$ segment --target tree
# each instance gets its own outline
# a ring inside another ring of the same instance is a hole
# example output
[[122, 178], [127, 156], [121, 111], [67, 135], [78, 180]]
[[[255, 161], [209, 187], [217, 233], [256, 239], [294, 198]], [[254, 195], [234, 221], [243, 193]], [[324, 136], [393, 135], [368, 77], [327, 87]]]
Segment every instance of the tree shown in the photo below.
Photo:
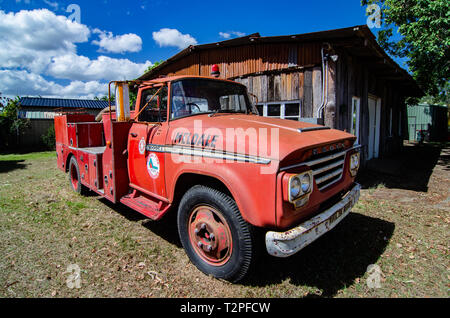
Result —
[[7, 103], [2, 106], [0, 113], [0, 148], [7, 148], [12, 147], [17, 145], [17, 136], [25, 131], [24, 130], [30, 126], [29, 120], [25, 119], [19, 118], [18, 114], [20, 108], [19, 97], [16, 97], [16, 99], [8, 99]]
[[154, 68], [158, 66], [163, 63], [164, 63], [164, 60], [162, 60], [155, 62], [155, 63], [147, 68], [145, 72], [146, 73], [150, 71]]
[[382, 27], [377, 36], [379, 44], [392, 56], [408, 59], [407, 64], [412, 75], [422, 88], [425, 93], [441, 100], [448, 100], [448, 91], [450, 68], [450, 1], [446, 0], [362, 0], [360, 4], [365, 5], [378, 4], [381, 8], [381, 15]]

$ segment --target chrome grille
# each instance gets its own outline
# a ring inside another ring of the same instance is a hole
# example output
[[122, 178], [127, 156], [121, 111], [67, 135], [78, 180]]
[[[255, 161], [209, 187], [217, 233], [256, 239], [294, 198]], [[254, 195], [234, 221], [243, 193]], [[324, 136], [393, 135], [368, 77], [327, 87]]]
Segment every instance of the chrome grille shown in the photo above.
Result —
[[319, 189], [322, 190], [330, 186], [340, 180], [342, 176], [345, 162], [346, 151], [342, 151], [326, 156], [316, 159], [305, 162], [304, 164], [309, 166], [312, 169], [314, 178]]

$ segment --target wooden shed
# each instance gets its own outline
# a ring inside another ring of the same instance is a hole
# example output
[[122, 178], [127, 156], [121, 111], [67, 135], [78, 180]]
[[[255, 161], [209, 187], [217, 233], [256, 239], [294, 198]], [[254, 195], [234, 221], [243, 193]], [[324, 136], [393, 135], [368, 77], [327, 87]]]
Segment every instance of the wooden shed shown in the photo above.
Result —
[[409, 96], [421, 96], [421, 91], [409, 73], [396, 64], [377, 43], [374, 35], [366, 25], [347, 28], [304, 34], [264, 37], [257, 33], [235, 39], [209, 44], [190, 46], [141, 76], [141, 80], [174, 75], [196, 75], [209, 76], [214, 63], [219, 66], [220, 77], [237, 81], [246, 85], [250, 93], [256, 95], [260, 115], [295, 120], [318, 122], [330, 127], [348, 131], [356, 135], [362, 147], [363, 161], [389, 155], [401, 149], [404, 140], [407, 136], [407, 116], [405, 98]]

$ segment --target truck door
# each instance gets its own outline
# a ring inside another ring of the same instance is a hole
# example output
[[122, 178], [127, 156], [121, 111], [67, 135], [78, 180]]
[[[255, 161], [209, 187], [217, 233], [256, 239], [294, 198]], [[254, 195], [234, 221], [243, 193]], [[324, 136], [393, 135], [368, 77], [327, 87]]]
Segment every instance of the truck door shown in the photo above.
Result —
[[[145, 88], [140, 90], [137, 97], [137, 102], [140, 106], [135, 113], [140, 112], [136, 121], [131, 127], [128, 139], [128, 168], [130, 183], [130, 187], [153, 196], [163, 198], [167, 198], [165, 184], [165, 172], [164, 168], [165, 160], [165, 154], [162, 152], [158, 152], [157, 145], [164, 145], [168, 128], [167, 115], [167, 86], [153, 88]], [[143, 109], [146, 104], [147, 106]]]

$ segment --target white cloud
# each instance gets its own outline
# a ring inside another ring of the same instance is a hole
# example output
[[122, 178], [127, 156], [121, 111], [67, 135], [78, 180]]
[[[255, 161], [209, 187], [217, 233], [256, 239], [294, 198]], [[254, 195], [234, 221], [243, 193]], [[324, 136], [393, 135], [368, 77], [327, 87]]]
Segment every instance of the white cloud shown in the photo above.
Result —
[[[105, 56], [100, 56], [94, 59], [77, 54], [77, 43], [83, 43], [88, 42], [91, 32], [86, 25], [73, 22], [64, 16], [58, 16], [46, 9], [28, 11], [24, 10], [16, 13], [6, 13], [0, 10], [0, 91], [4, 94], [14, 95], [18, 94], [27, 95], [55, 96], [76, 98], [81, 97], [85, 98], [103, 95], [107, 92], [107, 82], [112, 80], [133, 79], [141, 75], [152, 63], [148, 61], [144, 63], [136, 63], [124, 58], [118, 59]], [[129, 51], [137, 51], [142, 45], [142, 40], [136, 35], [130, 35], [116, 36], [96, 29], [99, 34], [104, 35], [103, 42], [101, 36], [98, 44], [104, 51], [124, 50], [125, 45]], [[69, 79], [71, 84], [62, 85], [55, 81], [59, 79]], [[48, 80], [43, 76], [50, 76], [55, 79]]]
[[60, 78], [76, 80], [99, 80], [103, 79], [108, 81], [113, 80], [134, 79], [143, 74], [148, 67], [153, 64], [147, 60], [145, 63], [135, 63], [127, 59], [117, 59], [104, 56], [100, 56], [96, 59], [92, 60], [87, 57], [74, 54], [68, 54], [55, 57], [53, 59], [47, 70], [47, 74], [56, 78]]
[[228, 32], [219, 32], [219, 36], [225, 39], [228, 39], [232, 37], [232, 36], [237, 37], [241, 37], [246, 35], [245, 33], [237, 31], [232, 31]]
[[0, 67], [7, 68], [14, 68], [18, 67], [28, 69], [38, 73], [43, 71], [54, 56], [76, 52], [76, 47], [75, 43], [80, 43], [87, 42], [90, 35], [89, 27], [73, 22], [62, 16], [57, 16], [52, 12], [46, 9], [28, 11], [24, 10], [16, 13], [6, 13], [0, 10], [0, 41], [2, 44], [0, 47]]
[[153, 39], [158, 43], [160, 47], [167, 46], [174, 46], [180, 49], [184, 49], [190, 45], [196, 45], [197, 43], [196, 39], [191, 36], [192, 35], [187, 34], [183, 34], [175, 29], [163, 28], [158, 31], [152, 33], [153, 35]]
[[21, 70], [0, 70], [0, 90], [3, 95], [17, 96], [18, 95], [22, 96], [24, 95], [48, 97], [81, 98], [88, 98], [92, 99], [96, 96], [103, 96], [107, 94], [108, 90], [108, 84], [95, 81], [84, 82], [78, 81], [73, 81], [68, 85], [64, 86], [47, 80], [40, 75]]
[[226, 32], [219, 32], [219, 36], [223, 38], [228, 39], [231, 37], [231, 34]]
[[100, 41], [96, 40], [92, 41], [93, 44], [99, 46], [101, 51], [108, 52], [116, 53], [135, 52], [139, 52], [142, 48], [142, 39], [137, 35], [132, 33], [121, 35], [114, 36], [111, 32], [102, 31], [98, 29], [94, 29], [93, 33], [99, 34]]

